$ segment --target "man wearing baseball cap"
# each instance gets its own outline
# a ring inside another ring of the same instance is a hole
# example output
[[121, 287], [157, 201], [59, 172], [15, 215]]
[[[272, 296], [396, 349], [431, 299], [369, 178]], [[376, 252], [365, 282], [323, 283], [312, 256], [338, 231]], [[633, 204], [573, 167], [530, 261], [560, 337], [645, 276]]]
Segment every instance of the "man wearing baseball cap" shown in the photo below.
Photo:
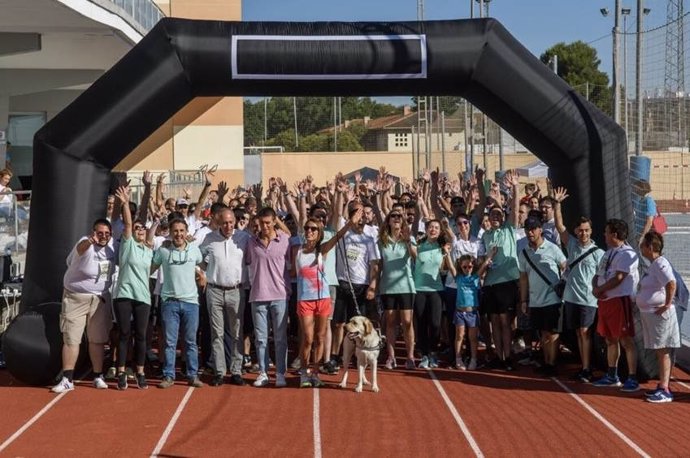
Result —
[[522, 312], [526, 313], [529, 305], [530, 320], [533, 328], [541, 331], [541, 342], [545, 365], [540, 368], [543, 374], [548, 377], [556, 375], [555, 364], [557, 353], [557, 343], [561, 325], [561, 298], [557, 295], [553, 286], [560, 280], [561, 273], [565, 268], [566, 259], [560, 248], [555, 244], [544, 239], [541, 219], [535, 216], [529, 216], [525, 222], [524, 226], [528, 244], [518, 254], [518, 268], [520, 272], [520, 305]]

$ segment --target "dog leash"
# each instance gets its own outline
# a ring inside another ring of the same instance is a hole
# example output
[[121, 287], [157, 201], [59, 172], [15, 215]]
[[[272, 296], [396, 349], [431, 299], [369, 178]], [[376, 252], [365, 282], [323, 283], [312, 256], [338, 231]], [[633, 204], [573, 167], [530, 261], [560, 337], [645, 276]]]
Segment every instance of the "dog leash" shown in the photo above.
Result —
[[351, 279], [350, 272], [350, 268], [345, 247], [345, 241], [347, 234], [338, 243], [338, 248], [341, 254], [345, 261], [345, 268], [347, 280], [352, 298], [354, 303], [355, 309], [355, 315], [362, 315], [357, 299]]

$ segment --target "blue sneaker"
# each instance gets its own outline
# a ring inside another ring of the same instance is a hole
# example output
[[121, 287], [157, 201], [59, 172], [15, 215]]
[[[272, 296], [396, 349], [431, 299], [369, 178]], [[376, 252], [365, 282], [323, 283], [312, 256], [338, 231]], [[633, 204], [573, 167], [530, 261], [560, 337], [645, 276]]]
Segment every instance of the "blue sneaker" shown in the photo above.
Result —
[[421, 359], [420, 364], [419, 362], [418, 368], [423, 369], [428, 369], [430, 366], [430, 362], [428, 356], [424, 355]]
[[434, 353], [432, 353], [429, 358], [429, 367], [432, 368], [437, 368], [439, 367], [439, 363], [437, 355]]
[[620, 381], [619, 377], [610, 377], [608, 374], [603, 376], [603, 377], [592, 383], [593, 386], [598, 387], [621, 387], [622, 385], [621, 381]]
[[644, 395], [648, 398], [653, 396], [657, 394], [659, 391], [663, 391], [658, 384], [655, 389], [651, 390], [645, 391]]
[[638, 391], [640, 389], [639, 382], [636, 380], [632, 378], [628, 378], [620, 389], [620, 391], [629, 393]]
[[673, 395], [669, 390], [668, 392], [660, 389], [653, 396], [647, 397], [646, 401], [653, 403], [667, 403], [673, 401]]

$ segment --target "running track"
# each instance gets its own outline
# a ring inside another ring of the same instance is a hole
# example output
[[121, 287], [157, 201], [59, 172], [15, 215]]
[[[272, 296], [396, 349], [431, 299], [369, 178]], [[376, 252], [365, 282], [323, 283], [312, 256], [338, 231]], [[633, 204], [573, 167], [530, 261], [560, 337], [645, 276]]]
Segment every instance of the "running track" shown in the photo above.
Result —
[[19, 386], [5, 373], [0, 376], [0, 403], [4, 415], [0, 427], [0, 456], [158, 456], [162, 457], [289, 456], [312, 457], [361, 456], [587, 456], [688, 456], [690, 452], [690, 381], [687, 373], [674, 369], [676, 399], [672, 404], [654, 405], [642, 401], [642, 393], [624, 394], [614, 389], [600, 389], [568, 381], [566, 375], [553, 380], [536, 377], [529, 367], [512, 373], [480, 371], [462, 373], [441, 368], [431, 371], [379, 370], [380, 394], [352, 392], [357, 372], [351, 370], [348, 390], [335, 387], [338, 376], [324, 377], [325, 389], [297, 389], [297, 376], [288, 377], [288, 389], [223, 386], [193, 390], [182, 384], [167, 390], [131, 388], [124, 392], [95, 390], [86, 382], [79, 384], [75, 391], [58, 396], [43, 388]]

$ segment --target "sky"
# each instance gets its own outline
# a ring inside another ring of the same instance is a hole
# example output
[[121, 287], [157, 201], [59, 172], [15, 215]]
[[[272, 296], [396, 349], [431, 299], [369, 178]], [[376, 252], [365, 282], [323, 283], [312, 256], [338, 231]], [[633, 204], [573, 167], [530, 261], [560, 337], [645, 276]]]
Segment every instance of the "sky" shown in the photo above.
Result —
[[[601, 64], [600, 69], [611, 75], [612, 59], [612, 37], [614, 0], [491, 0], [489, 10], [489, 16], [496, 18], [528, 49], [537, 57], [554, 44], [561, 42], [568, 43], [579, 40], [589, 43], [597, 49]], [[417, 0], [243, 0], [243, 20], [248, 21], [413, 21], [417, 19]], [[425, 0], [425, 20], [449, 19], [464, 19], [470, 17], [470, 0]], [[666, 0], [644, 0], [644, 6], [651, 9], [651, 13], [645, 17], [645, 29], [666, 23]], [[628, 31], [635, 31], [636, 0], [621, 0], [621, 6], [631, 8], [632, 12], [627, 21]], [[603, 17], [599, 10], [606, 7], [611, 11], [608, 17]], [[479, 16], [479, 5], [475, 2], [475, 15]]]

